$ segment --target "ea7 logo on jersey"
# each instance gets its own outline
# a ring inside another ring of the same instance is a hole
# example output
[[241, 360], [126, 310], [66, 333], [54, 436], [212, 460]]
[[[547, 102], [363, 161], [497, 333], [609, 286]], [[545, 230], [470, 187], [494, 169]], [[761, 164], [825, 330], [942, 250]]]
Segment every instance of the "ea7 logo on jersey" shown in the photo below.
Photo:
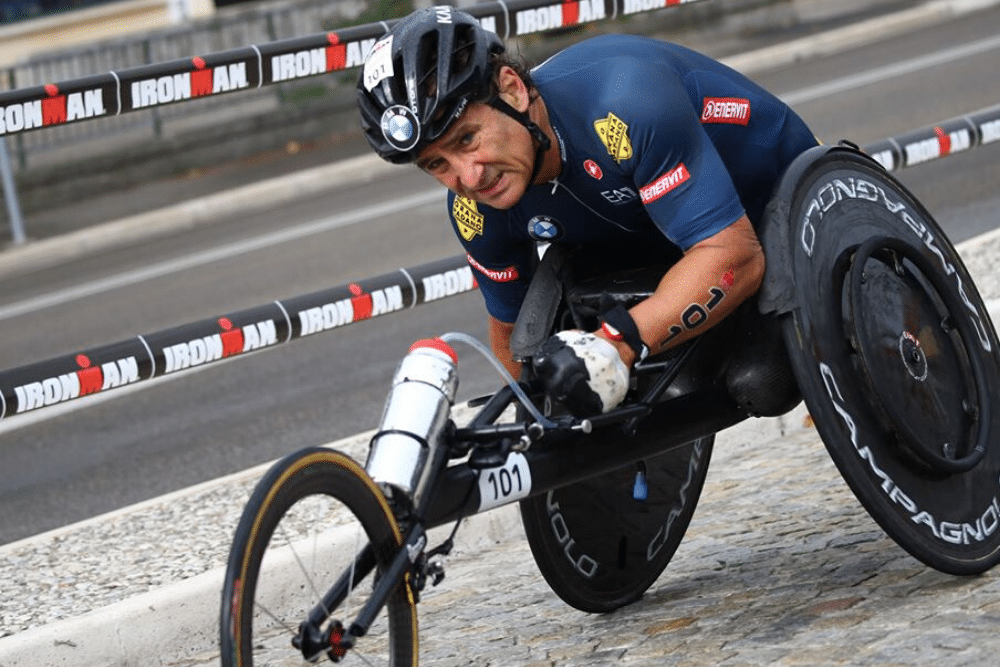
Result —
[[638, 194], [632, 189], [628, 187], [623, 187], [619, 189], [607, 190], [600, 193], [609, 203], [616, 205], [621, 205], [629, 203], [638, 197]]
[[733, 124], [747, 126], [750, 120], [751, 106], [749, 100], [742, 98], [719, 98], [705, 97], [703, 103], [703, 110], [701, 116], [702, 123], [712, 123]]

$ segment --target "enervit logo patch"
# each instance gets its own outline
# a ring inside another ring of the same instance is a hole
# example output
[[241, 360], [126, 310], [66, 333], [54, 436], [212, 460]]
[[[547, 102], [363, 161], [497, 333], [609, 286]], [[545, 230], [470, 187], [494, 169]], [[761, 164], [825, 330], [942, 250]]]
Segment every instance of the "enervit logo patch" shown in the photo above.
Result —
[[640, 195], [644, 204], [650, 203], [664, 196], [682, 184], [690, 179], [690, 174], [682, 162], [676, 167], [668, 171], [646, 186], [640, 189]]
[[747, 126], [751, 115], [751, 106], [748, 99], [740, 98], [720, 98], [708, 97], [703, 99], [703, 108], [701, 116], [702, 123], [710, 123], [733, 124]]

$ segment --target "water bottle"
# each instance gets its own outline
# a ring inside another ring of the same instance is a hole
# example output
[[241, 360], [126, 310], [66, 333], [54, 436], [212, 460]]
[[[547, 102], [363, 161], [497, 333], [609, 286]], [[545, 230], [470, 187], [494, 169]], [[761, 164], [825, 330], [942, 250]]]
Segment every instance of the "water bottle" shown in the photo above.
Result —
[[457, 355], [449, 345], [439, 338], [416, 341], [397, 368], [378, 429], [371, 442], [366, 468], [372, 478], [392, 495], [399, 491], [407, 495], [415, 506], [419, 506], [432, 472], [438, 469], [447, 453], [441, 442], [458, 386]]

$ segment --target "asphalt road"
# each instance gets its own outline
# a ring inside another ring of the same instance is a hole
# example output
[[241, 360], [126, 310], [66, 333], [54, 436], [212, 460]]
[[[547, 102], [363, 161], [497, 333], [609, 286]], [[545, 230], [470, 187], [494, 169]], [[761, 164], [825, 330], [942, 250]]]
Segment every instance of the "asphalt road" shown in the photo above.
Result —
[[[77, 402], [0, 423], [0, 543], [4, 543], [267, 461], [294, 449], [347, 436], [375, 426], [394, 366], [413, 339], [452, 330], [485, 337], [481, 299], [473, 293], [300, 341], [273, 351]], [[437, 200], [359, 224], [337, 226], [339, 215], [435, 188], [427, 176], [402, 168], [396, 178], [354, 185], [266, 213], [233, 216], [206, 227], [154, 243], [100, 254], [47, 271], [5, 281], [0, 306], [38, 303], [22, 314], [3, 318], [0, 367], [8, 368], [304, 293], [459, 253]], [[1000, 10], [992, 10], [843, 53], [753, 76], [793, 104], [828, 143], [846, 137], [863, 144], [996, 104], [1000, 81], [997, 63]], [[995, 227], [999, 207], [1000, 155], [993, 146], [904, 171], [901, 178], [936, 215], [956, 242]], [[470, 350], [462, 350], [462, 397], [486, 393], [497, 385], [496, 375]], [[42, 306], [39, 298], [65, 296], [58, 306]], [[296, 237], [305, 224], [325, 229]], [[247, 242], [274, 233], [266, 245]]]

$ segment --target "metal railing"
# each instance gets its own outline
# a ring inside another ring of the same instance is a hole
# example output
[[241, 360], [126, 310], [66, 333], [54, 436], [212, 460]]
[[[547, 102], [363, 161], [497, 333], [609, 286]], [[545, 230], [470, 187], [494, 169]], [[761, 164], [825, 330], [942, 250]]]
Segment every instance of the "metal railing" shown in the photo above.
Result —
[[[161, 29], [139, 36], [100, 41], [84, 46], [37, 55], [0, 71], [0, 136], [12, 137], [8, 145], [12, 160], [23, 171], [34, 157], [87, 142], [169, 136], [173, 124], [183, 128], [201, 122], [220, 123], [220, 115], [240, 117], [275, 108], [302, 86], [300, 82], [277, 82], [275, 87], [243, 86], [237, 81], [231, 94], [222, 100], [215, 95], [177, 97], [184, 105], [156, 104], [134, 109], [135, 113], [124, 115], [113, 98], [129, 92], [116, 90], [103, 79], [134, 70], [152, 68], [156, 79], [170, 74], [158, 74], [158, 69], [182, 76], [177, 67], [157, 68], [157, 63], [185, 64], [180, 69], [192, 70], [191, 54], [209, 54], [203, 57], [212, 60], [212, 54], [240, 49], [246, 45], [294, 39], [297, 35], [314, 34], [350, 23], [366, 8], [364, 0], [304, 0], [293, 5], [249, 10], [194, 22], [189, 25]], [[97, 88], [86, 88], [73, 104], [79, 104], [78, 112], [66, 107], [53, 117], [42, 116], [39, 124], [37, 104], [49, 98], [45, 89], [63, 91], [69, 105], [78, 81], [99, 81]], [[312, 95], [337, 92], [341, 81], [329, 78], [321, 82], [312, 82]], [[24, 92], [41, 89], [42, 95]], [[26, 132], [45, 127], [45, 132]]]

